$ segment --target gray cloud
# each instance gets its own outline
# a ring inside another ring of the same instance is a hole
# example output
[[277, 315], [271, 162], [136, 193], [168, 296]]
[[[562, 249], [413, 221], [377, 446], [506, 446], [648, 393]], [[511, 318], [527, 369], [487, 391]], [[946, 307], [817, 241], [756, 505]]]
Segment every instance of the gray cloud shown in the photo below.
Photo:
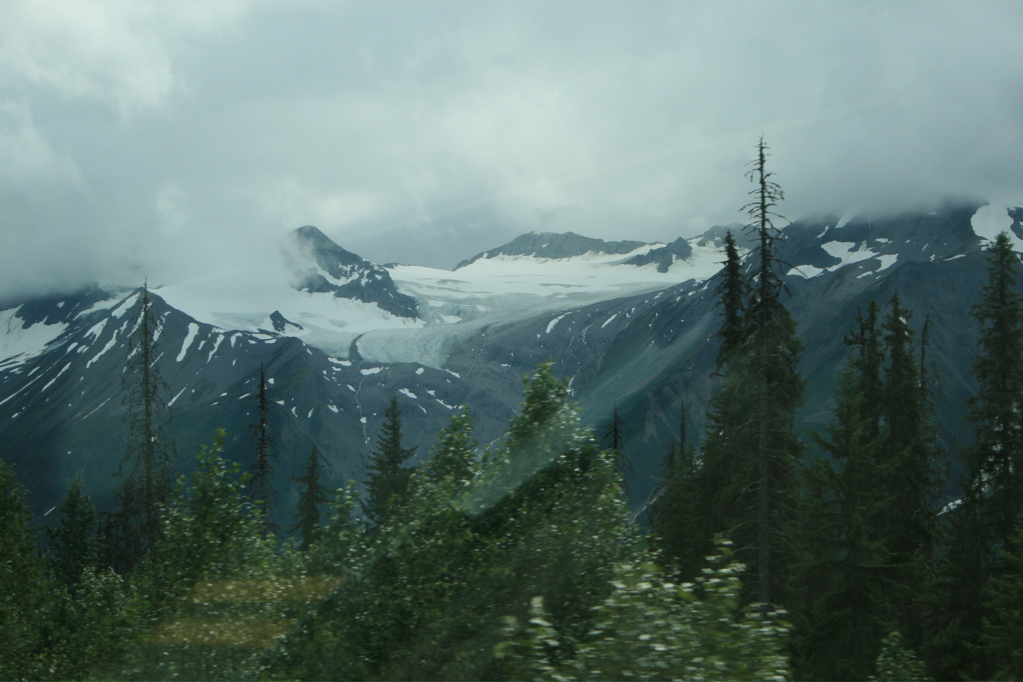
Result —
[[371, 259], [446, 266], [530, 229], [569, 230], [604, 238], [672, 239], [737, 219], [748, 188], [742, 174], [761, 133], [772, 147], [772, 165], [788, 197], [781, 210], [791, 218], [822, 211], [887, 211], [931, 204], [947, 196], [976, 196], [1022, 204], [1023, 58], [1014, 46], [1023, 24], [1019, 4], [1011, 2], [574, 2], [321, 2], [65, 0], [52, 3], [10, 2], [0, 5], [0, 213], [0, 294], [64, 285], [86, 277], [173, 279], [228, 269], [272, 266], [281, 236], [297, 225], [315, 223], [341, 244]]

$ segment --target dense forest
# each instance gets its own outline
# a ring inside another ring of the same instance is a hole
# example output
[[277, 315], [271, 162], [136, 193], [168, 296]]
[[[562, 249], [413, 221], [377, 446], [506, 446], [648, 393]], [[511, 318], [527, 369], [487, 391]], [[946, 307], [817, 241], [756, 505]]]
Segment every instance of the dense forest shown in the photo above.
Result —
[[[847, 360], [833, 393], [833, 421], [805, 443], [793, 431], [803, 392], [798, 331], [785, 306], [785, 286], [774, 250], [782, 234], [773, 224], [782, 192], [767, 169], [767, 148], [761, 141], [750, 174], [749, 225], [757, 247], [743, 260], [730, 234], [719, 276], [718, 383], [703, 436], [691, 441], [681, 414], [677, 441], [664, 456], [664, 482], [638, 523], [631, 524], [621, 480], [630, 458], [620, 445], [618, 412], [598, 437], [585, 425], [551, 362], [524, 381], [524, 401], [500, 440], [484, 448], [474, 439], [470, 405], [456, 411], [421, 464], [403, 444], [401, 410], [393, 400], [371, 456], [365, 484], [329, 492], [321, 482], [322, 456], [312, 448], [295, 483], [303, 490], [288, 529], [269, 521], [276, 501], [270, 477], [281, 444], [269, 437], [266, 378], [260, 373], [249, 463], [225, 461], [220, 432], [197, 453], [194, 474], [177, 478], [165, 386], [157, 371], [149, 303], [144, 297], [125, 368], [126, 444], [114, 509], [97, 511], [75, 479], [44, 538], [31, 527], [26, 495], [11, 467], [0, 461], [0, 679], [834, 679], [1017, 679], [1023, 674], [1023, 297], [1018, 294], [1020, 261], [1005, 233], [988, 246], [989, 276], [972, 309], [981, 327], [973, 365], [977, 391], [967, 407], [974, 440], [954, 453], [940, 441], [931, 414], [930, 319], [917, 324], [896, 295], [834, 325], [846, 331]], [[942, 499], [953, 454], [964, 468], [960, 500]]]

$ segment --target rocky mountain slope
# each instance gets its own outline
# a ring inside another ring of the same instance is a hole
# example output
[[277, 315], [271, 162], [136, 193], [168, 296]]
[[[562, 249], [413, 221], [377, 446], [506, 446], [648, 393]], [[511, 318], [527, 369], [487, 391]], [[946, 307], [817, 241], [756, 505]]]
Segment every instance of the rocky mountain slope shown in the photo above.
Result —
[[[554, 359], [557, 373], [570, 381], [586, 421], [601, 430], [616, 404], [625, 422], [625, 451], [636, 469], [628, 484], [634, 506], [640, 508], [657, 484], [662, 459], [678, 429], [680, 411], [686, 410], [690, 441], [699, 439], [705, 406], [714, 389], [715, 286], [725, 228], [670, 244], [604, 242], [574, 235], [530, 234], [464, 262], [454, 272], [409, 266], [378, 267], [339, 247], [314, 227], [297, 229], [293, 287], [268, 288], [167, 285], [150, 290], [159, 315], [157, 366], [168, 385], [179, 472], [188, 473], [198, 444], [209, 442], [218, 426], [228, 429], [227, 455], [247, 462], [252, 448], [248, 426], [255, 419], [255, 383], [262, 363], [270, 380], [281, 523], [287, 523], [296, 494], [291, 478], [314, 443], [327, 459], [330, 486], [361, 478], [388, 402], [397, 396], [407, 439], [422, 459], [458, 404], [470, 405], [483, 444], [498, 438], [521, 399], [522, 378], [540, 362]], [[972, 226], [976, 204], [882, 219], [823, 217], [787, 225], [779, 256], [786, 264], [789, 303], [805, 345], [802, 368], [809, 385], [800, 425], [804, 432], [827, 423], [831, 388], [844, 356], [842, 339], [858, 309], [875, 299], [884, 304], [896, 291], [913, 313], [916, 330], [929, 318], [928, 360], [941, 436], [950, 444], [965, 436], [961, 419], [971, 384], [972, 347], [978, 329], [968, 313], [985, 279], [984, 240]], [[41, 515], [58, 503], [69, 480], [80, 470], [100, 506], [107, 505], [124, 445], [123, 366], [140, 302], [137, 290], [104, 286], [69, 295], [25, 301], [0, 312], [0, 438]], [[1015, 219], [1002, 213], [999, 229], [1010, 229]]]

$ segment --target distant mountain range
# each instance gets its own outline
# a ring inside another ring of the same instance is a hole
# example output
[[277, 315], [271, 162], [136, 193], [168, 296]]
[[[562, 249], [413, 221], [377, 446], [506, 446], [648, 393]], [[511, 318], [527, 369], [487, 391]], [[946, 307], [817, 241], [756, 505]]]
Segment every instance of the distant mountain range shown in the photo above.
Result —
[[[587, 421], [600, 433], [616, 405], [624, 421], [624, 449], [634, 466], [628, 486], [634, 507], [641, 507], [657, 484], [661, 465], [685, 409], [691, 441], [698, 440], [715, 383], [716, 282], [725, 231], [732, 229], [746, 250], [749, 246], [739, 226], [717, 227], [702, 235], [665, 244], [598, 240], [575, 234], [531, 233], [460, 263], [453, 271], [401, 265], [381, 267], [343, 249], [313, 226], [297, 228], [289, 260], [294, 276], [291, 285], [264, 282], [256, 271], [228, 280], [163, 285], [150, 290], [159, 317], [157, 366], [168, 384], [180, 473], [190, 472], [198, 444], [210, 442], [217, 427], [228, 429], [227, 456], [248, 462], [258, 368], [265, 365], [272, 405], [271, 430], [279, 456], [276, 477], [282, 525], [288, 521], [297, 493], [291, 478], [314, 443], [326, 457], [330, 486], [361, 479], [389, 400], [397, 396], [406, 438], [422, 460], [457, 405], [469, 404], [482, 444], [498, 438], [521, 400], [522, 378], [539, 363], [553, 358], [557, 374], [568, 379]], [[963, 204], [882, 219], [828, 216], [788, 224], [778, 254], [784, 265], [789, 304], [805, 345], [802, 368], [809, 385], [799, 427], [805, 432], [827, 424], [834, 381], [844, 358], [843, 337], [858, 310], [874, 299], [884, 304], [896, 291], [913, 314], [912, 327], [930, 318], [928, 353], [940, 434], [948, 444], [965, 437], [961, 416], [972, 388], [971, 369], [977, 326], [968, 313], [985, 280], [984, 242], [995, 235], [975, 233], [970, 220], [979, 206]], [[0, 438], [40, 515], [58, 504], [70, 479], [80, 471], [100, 507], [109, 504], [115, 470], [125, 448], [122, 372], [139, 302], [138, 290], [97, 284], [74, 294], [26, 300], [0, 311]], [[1003, 225], [1021, 240], [1023, 209], [1009, 209]]]

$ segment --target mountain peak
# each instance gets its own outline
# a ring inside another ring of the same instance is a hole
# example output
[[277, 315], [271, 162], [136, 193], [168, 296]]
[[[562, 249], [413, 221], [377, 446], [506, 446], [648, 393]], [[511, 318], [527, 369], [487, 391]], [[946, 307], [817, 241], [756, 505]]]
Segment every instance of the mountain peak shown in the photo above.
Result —
[[375, 304], [382, 309], [399, 316], [414, 318], [418, 315], [418, 305], [415, 299], [399, 292], [386, 269], [342, 248], [315, 226], [307, 225], [294, 230], [291, 235], [311, 261], [297, 289], [317, 293], [332, 292], [336, 298], [346, 298]]
[[620, 241], [605, 241], [600, 239], [587, 237], [571, 232], [560, 233], [540, 232], [533, 231], [519, 236], [504, 245], [477, 255], [456, 265], [455, 270], [461, 268], [481, 259], [491, 258], [502, 255], [511, 256], [529, 256], [537, 258], [559, 259], [580, 256], [590, 252], [610, 254], [626, 254], [648, 244], [644, 242], [628, 240]]
[[326, 240], [330, 241], [328, 237], [318, 228], [312, 225], [305, 225], [295, 229], [293, 232], [299, 237], [305, 239], [311, 239]]

